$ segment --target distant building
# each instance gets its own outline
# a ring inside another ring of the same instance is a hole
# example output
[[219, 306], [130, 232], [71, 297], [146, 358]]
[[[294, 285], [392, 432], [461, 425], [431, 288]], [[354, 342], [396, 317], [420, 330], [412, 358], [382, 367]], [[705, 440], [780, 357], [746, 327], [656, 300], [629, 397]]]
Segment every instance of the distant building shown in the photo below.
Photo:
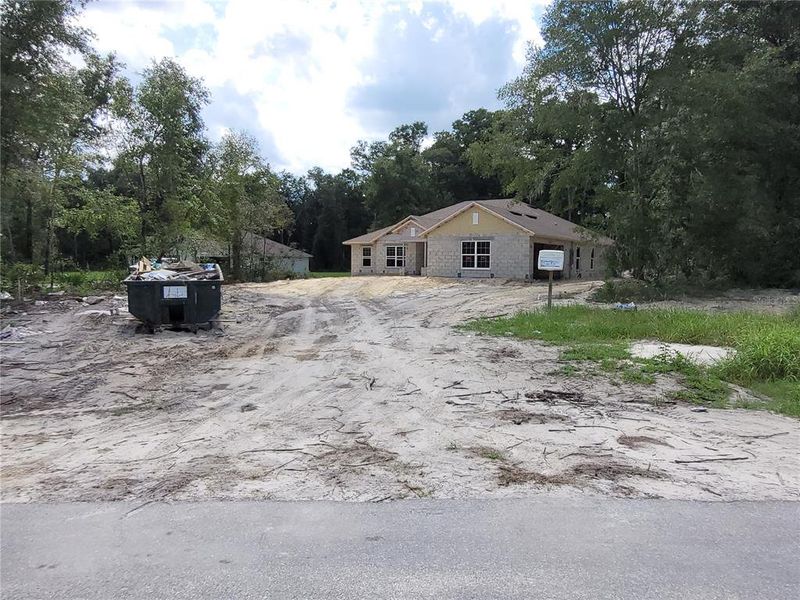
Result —
[[[260, 235], [246, 233], [243, 240], [242, 255], [243, 270], [248, 270], [268, 268], [272, 270], [290, 272], [301, 275], [309, 274], [309, 259], [313, 256], [301, 250], [290, 247]], [[230, 269], [230, 245], [209, 239], [198, 241], [192, 257], [196, 262], [216, 262]]]

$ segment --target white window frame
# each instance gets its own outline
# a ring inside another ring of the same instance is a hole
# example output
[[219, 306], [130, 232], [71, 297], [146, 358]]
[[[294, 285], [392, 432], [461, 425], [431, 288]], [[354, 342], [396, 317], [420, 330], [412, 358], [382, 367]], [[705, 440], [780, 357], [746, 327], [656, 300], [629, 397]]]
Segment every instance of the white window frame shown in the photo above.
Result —
[[[405, 265], [405, 246], [401, 245], [386, 245], [386, 268], [403, 268]], [[390, 260], [394, 262], [394, 264], [390, 264]], [[390, 250], [393, 251], [390, 256]]]
[[410, 230], [410, 236], [412, 237], [416, 237], [416, 231], [417, 233], [416, 227], [411, 227]]
[[[461, 270], [491, 270], [491, 240], [461, 240], [460, 254], [461, 258]], [[489, 249], [488, 253], [478, 253], [478, 243], [485, 243], [489, 245]], [[488, 257], [488, 265], [484, 267], [478, 267], [478, 257], [484, 257], [484, 256]], [[464, 265], [464, 257], [472, 257], [474, 266], [470, 267]], [[473, 244], [473, 252], [464, 252], [464, 244]]]
[[372, 249], [370, 246], [362, 247], [362, 267], [372, 267]]
[[480, 212], [476, 211], [472, 213], [472, 225], [478, 225], [479, 223], [479, 213]]

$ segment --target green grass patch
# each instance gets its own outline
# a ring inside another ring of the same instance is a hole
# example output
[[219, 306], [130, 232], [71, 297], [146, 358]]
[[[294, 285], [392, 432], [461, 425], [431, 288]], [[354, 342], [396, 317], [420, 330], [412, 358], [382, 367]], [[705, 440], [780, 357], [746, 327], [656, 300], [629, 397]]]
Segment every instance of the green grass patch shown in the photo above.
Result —
[[760, 394], [770, 399], [762, 405], [758, 406], [750, 406], [750, 408], [761, 408], [788, 415], [800, 417], [800, 382], [791, 380], [776, 380], [772, 381], [755, 382], [750, 385], [752, 389]]
[[651, 374], [645, 372], [634, 366], [623, 368], [622, 371], [622, 377], [623, 381], [630, 383], [651, 385], [656, 383], [655, 377]]
[[349, 272], [345, 272], [323, 271], [319, 271], [317, 272], [310, 272], [308, 275], [309, 278], [317, 278], [340, 277], [348, 277], [352, 274]]
[[[94, 291], [109, 290], [118, 290], [122, 289], [122, 280], [126, 278], [129, 273], [125, 270], [98, 270], [94, 271], [71, 271], [58, 273], [54, 274], [53, 279], [55, 284], [72, 292], [85, 295]], [[49, 286], [49, 280], [45, 283]]]
[[[566, 361], [597, 361], [603, 371], [620, 372], [623, 380], [638, 383], [653, 383], [655, 374], [675, 373], [681, 377], [686, 389], [675, 396], [682, 400], [718, 406], [725, 405], [729, 394], [728, 381], [759, 391], [774, 401], [761, 407], [787, 414], [797, 414], [800, 383], [800, 315], [796, 311], [786, 315], [763, 314], [743, 312], [713, 313], [682, 309], [657, 309], [634, 311], [617, 311], [585, 306], [566, 306], [521, 313], [511, 317], [475, 320], [466, 324], [465, 329], [485, 334], [534, 339], [566, 346], [560, 357]], [[646, 360], [630, 360], [628, 345], [635, 340], [657, 340], [665, 342], [733, 347], [737, 352], [734, 356], [711, 368], [700, 367], [680, 356], [664, 356]]]

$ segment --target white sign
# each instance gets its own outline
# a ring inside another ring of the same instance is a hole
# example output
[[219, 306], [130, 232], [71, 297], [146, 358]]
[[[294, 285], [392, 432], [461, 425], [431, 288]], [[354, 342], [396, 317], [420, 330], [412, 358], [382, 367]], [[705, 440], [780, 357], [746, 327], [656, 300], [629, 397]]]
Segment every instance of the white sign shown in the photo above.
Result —
[[168, 299], [187, 299], [187, 286], [163, 286], [163, 298]]
[[540, 250], [538, 257], [538, 269], [546, 271], [561, 271], [564, 267], [564, 251], [560, 250]]

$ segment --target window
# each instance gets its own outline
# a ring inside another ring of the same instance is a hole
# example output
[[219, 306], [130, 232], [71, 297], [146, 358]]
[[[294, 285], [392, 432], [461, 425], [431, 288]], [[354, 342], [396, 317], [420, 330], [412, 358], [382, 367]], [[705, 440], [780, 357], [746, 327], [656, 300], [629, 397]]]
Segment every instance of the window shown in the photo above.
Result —
[[404, 267], [405, 250], [405, 246], [386, 246], [386, 267]]
[[576, 270], [580, 270], [580, 259], [581, 249], [579, 245], [576, 249], [575, 260], [575, 268]]
[[461, 250], [462, 258], [461, 263], [462, 269], [490, 269], [490, 253], [491, 243], [488, 241], [462, 241], [462, 246]]
[[415, 227], [411, 227], [410, 230], [410, 236], [412, 237], [416, 237], [416, 229]]
[[362, 267], [371, 267], [371, 257], [372, 257], [371, 253], [372, 247], [362, 247]]
[[473, 212], [472, 215], [472, 224], [474, 225], [478, 225], [479, 223], [479, 213], [477, 212]]
[[594, 269], [595, 255], [595, 250], [596, 249], [592, 248], [590, 254], [590, 269]]

